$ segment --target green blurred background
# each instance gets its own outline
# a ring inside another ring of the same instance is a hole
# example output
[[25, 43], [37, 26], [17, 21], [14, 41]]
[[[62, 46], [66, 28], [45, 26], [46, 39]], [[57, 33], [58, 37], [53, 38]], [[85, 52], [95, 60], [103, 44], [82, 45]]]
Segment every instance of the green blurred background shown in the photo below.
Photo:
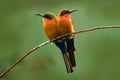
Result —
[[[69, 0], [57, 0], [50, 0], [52, 1], [44, 0], [0, 0], [0, 72], [1, 74], [4, 70], [10, 66], [27, 51], [36, 46], [47, 40], [46, 36], [44, 34], [42, 26], [42, 21], [41, 17], [34, 15], [37, 13], [53, 12], [57, 15], [60, 9], [64, 8], [73, 9], [77, 9], [78, 11], [72, 14], [72, 17], [76, 31], [78, 30], [95, 27], [99, 26], [116, 25], [120, 25], [120, 0], [75, 0], [77, 1]], [[120, 29], [107, 29], [105, 30], [100, 30], [83, 33], [76, 35], [75, 40], [76, 51], [75, 53], [77, 65], [74, 69], [74, 73], [70, 74], [67, 74], [66, 71], [62, 56], [59, 49], [54, 45], [53, 44], [49, 44], [45, 46], [42, 47], [36, 51], [31, 54], [26, 58], [11, 71], [6, 75], [2, 78], [0, 80], [120, 80]]]

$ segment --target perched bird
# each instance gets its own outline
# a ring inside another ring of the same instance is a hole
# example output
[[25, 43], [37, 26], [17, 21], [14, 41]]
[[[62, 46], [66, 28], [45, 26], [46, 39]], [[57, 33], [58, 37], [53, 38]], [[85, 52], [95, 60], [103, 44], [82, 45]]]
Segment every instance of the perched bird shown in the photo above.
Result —
[[[61, 35], [58, 33], [57, 26], [57, 17], [52, 13], [47, 13], [45, 14], [36, 14], [36, 15], [44, 17], [43, 18], [43, 25], [44, 31], [47, 37], [51, 40]], [[68, 73], [72, 73], [73, 71], [72, 66], [70, 62], [69, 57], [68, 58], [66, 47], [64, 41], [63, 42], [60, 38], [60, 40], [55, 40], [54, 42], [59, 49], [61, 50], [63, 57], [66, 67]]]
[[[71, 18], [71, 13], [77, 11], [76, 9], [69, 10], [67, 9], [63, 9], [59, 12], [58, 16], [57, 29], [60, 35], [64, 35], [65, 34], [74, 32], [74, 29], [73, 24]], [[74, 66], [75, 68], [76, 64], [74, 54], [75, 49], [74, 44], [74, 35], [72, 34], [64, 38], [65, 41], [67, 45], [67, 52], [70, 54], [68, 54], [73, 68]]]

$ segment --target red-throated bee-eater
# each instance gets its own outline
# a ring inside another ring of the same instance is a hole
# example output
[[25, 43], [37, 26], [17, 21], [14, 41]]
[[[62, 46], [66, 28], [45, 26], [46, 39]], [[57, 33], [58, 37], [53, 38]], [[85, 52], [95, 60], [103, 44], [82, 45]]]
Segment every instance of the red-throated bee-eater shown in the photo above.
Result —
[[[59, 12], [58, 16], [57, 27], [57, 29], [60, 35], [64, 35], [65, 34], [74, 32], [74, 29], [73, 24], [71, 18], [71, 13], [77, 11], [76, 9], [69, 10], [67, 9], [63, 9]], [[67, 50], [71, 63], [74, 68], [76, 65], [74, 54], [75, 49], [74, 44], [74, 35], [72, 34], [64, 38], [67, 45]]]
[[[57, 29], [57, 17], [52, 13], [47, 13], [45, 14], [36, 14], [36, 15], [44, 17], [43, 18], [43, 25], [44, 31], [47, 37], [51, 40], [59, 36], [60, 36], [60, 35]], [[66, 48], [65, 43], [61, 40], [55, 40], [54, 42], [59, 49], [61, 50], [63, 57], [66, 67], [68, 73], [72, 73], [73, 71], [71, 63], [69, 57], [68, 57]]]

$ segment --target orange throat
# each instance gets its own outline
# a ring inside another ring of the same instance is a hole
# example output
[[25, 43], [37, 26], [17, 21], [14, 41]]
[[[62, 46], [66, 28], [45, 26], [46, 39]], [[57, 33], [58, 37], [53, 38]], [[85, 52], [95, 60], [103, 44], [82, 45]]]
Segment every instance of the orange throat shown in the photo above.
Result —
[[43, 18], [44, 23], [45, 22], [49, 22], [50, 20], [51, 19]]

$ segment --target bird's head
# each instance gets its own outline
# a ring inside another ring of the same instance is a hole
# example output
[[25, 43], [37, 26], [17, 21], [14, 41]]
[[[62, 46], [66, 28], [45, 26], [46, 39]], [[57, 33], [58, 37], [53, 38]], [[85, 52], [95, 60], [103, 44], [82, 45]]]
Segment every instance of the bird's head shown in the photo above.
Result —
[[57, 16], [62, 17], [70, 18], [70, 14], [73, 12], [78, 11], [75, 9], [70, 9], [72, 10], [66, 9], [62, 9], [59, 13], [59, 15]]
[[43, 17], [43, 21], [47, 22], [56, 21], [57, 21], [57, 17], [52, 13], [49, 12], [49, 13], [42, 14], [44, 13], [40, 14], [35, 14], [42, 17]]

